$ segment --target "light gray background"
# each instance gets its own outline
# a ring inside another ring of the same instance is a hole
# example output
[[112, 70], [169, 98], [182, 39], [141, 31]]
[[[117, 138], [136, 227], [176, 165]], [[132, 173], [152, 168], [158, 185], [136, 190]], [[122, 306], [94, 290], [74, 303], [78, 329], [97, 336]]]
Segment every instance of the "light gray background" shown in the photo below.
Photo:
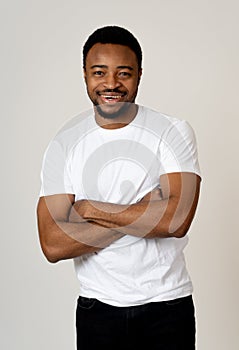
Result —
[[238, 152], [238, 136], [239, 40], [238, 1], [204, 0], [198, 1], [188, 0], [126, 1], [94, 1], [30, 0], [1, 2], [1, 47], [1, 174], [2, 178], [1, 237], [1, 303], [0, 348], [6, 350], [74, 349], [75, 343], [74, 317], [75, 303], [79, 290], [71, 261], [51, 265], [44, 258], [39, 247], [35, 216], [35, 210], [40, 183], [39, 177], [43, 153], [49, 141], [65, 121], [91, 106], [87, 98], [82, 77], [82, 45], [90, 33], [99, 26], [114, 24], [125, 26], [133, 32], [141, 42], [144, 53], [144, 72], [140, 88], [138, 102], [171, 115], [186, 119], [191, 123], [197, 135], [200, 160], [203, 177], [202, 191], [198, 211], [190, 232], [190, 243], [186, 252], [188, 266], [194, 283], [198, 333], [198, 350], [239, 350], [238, 314], [239, 276], [238, 231], [238, 181], [239, 177]]

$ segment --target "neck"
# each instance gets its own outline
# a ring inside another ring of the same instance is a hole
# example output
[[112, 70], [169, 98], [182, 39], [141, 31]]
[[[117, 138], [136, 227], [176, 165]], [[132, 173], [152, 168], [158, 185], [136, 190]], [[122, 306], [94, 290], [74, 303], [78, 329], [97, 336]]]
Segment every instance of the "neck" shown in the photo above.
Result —
[[122, 128], [126, 126], [132, 122], [136, 116], [138, 111], [138, 106], [135, 104], [131, 104], [129, 108], [128, 108], [126, 112], [114, 118], [109, 118], [101, 116], [98, 111], [96, 107], [94, 107], [95, 113], [95, 119], [97, 124], [101, 127], [105, 129], [117, 129]]

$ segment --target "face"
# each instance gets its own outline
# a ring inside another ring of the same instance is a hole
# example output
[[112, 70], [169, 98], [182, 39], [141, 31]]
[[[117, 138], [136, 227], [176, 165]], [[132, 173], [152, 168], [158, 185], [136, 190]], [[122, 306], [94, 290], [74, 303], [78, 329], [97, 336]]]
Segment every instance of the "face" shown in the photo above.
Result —
[[88, 95], [91, 100], [96, 107], [99, 114], [105, 118], [114, 118], [121, 115], [126, 112], [130, 104], [134, 103], [137, 93], [141, 72], [138, 67], [137, 57], [133, 51], [127, 46], [112, 44], [104, 44], [96, 43], [89, 51], [86, 58], [86, 66], [84, 72]]

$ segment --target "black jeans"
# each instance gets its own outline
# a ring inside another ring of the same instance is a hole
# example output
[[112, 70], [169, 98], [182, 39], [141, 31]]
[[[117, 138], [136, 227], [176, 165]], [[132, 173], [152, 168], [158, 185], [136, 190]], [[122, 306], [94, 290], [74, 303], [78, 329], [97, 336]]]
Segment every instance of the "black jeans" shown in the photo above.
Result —
[[77, 303], [76, 319], [77, 337], [77, 350], [120, 350], [128, 349], [135, 350], [139, 349], [160, 350], [195, 350], [195, 327], [194, 306], [192, 296], [182, 298], [163, 302], [154, 302], [138, 306], [124, 307], [116, 307], [101, 302], [96, 299], [86, 298], [80, 296]]

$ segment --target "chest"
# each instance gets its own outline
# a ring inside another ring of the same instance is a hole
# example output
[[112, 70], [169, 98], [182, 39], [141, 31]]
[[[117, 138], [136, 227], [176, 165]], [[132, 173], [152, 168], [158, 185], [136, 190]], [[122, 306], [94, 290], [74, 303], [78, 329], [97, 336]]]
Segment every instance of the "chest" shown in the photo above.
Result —
[[88, 199], [111, 202], [121, 204], [128, 204], [136, 201], [159, 183], [159, 171], [160, 161], [158, 155], [159, 139], [145, 133], [142, 135], [134, 135], [130, 137], [123, 135], [119, 138], [115, 139], [96, 134], [89, 135], [78, 143], [72, 152], [69, 162], [69, 172], [72, 183], [77, 199]]

